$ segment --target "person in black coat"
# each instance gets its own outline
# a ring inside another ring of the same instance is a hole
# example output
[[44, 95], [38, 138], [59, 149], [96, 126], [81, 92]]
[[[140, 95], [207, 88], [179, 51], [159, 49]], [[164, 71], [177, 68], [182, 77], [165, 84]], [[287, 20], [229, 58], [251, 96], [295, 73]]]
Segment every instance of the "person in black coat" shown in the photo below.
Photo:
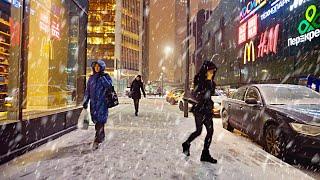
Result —
[[143, 83], [141, 79], [141, 75], [138, 75], [132, 83], [130, 89], [130, 93], [132, 100], [133, 98], [135, 110], [135, 115], [138, 116], [139, 106], [139, 102], [141, 98], [141, 90], [143, 93], [144, 97], [146, 97], [145, 90], [144, 92], [144, 87]]
[[217, 163], [217, 160], [212, 158], [209, 152], [209, 148], [212, 140], [213, 132], [213, 120], [212, 122], [213, 114], [213, 107], [214, 103], [211, 99], [215, 92], [215, 87], [216, 85], [214, 81], [214, 77], [217, 70], [216, 65], [211, 61], [205, 61], [202, 66], [199, 73], [195, 76], [194, 81], [194, 86], [193, 97], [196, 103], [195, 103], [190, 111], [194, 114], [196, 127], [196, 131], [192, 133], [186, 141], [182, 145], [183, 149], [183, 153], [188, 156], [190, 156], [190, 150], [189, 152], [191, 142], [201, 134], [203, 125], [207, 128], [207, 134], [204, 142], [204, 146], [200, 160], [203, 161], [213, 163]]

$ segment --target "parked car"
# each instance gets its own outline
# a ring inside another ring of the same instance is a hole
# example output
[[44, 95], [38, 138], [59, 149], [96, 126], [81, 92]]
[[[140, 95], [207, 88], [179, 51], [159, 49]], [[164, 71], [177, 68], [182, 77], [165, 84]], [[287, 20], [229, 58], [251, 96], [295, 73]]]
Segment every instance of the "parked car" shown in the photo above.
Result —
[[[214, 103], [214, 107], [213, 111], [215, 116], [220, 116], [221, 107], [222, 100], [226, 99], [227, 97], [224, 93], [224, 92], [220, 90], [216, 90], [215, 93], [215, 95], [211, 97], [211, 98]], [[183, 97], [184, 96], [180, 97], [178, 101], [179, 107], [179, 108], [182, 112], [184, 109], [184, 102]], [[192, 106], [189, 102], [188, 105], [189, 110], [190, 110]]]
[[183, 89], [174, 89], [170, 91], [166, 94], [166, 101], [170, 103], [170, 104], [174, 104], [178, 102], [178, 99], [184, 91]]
[[179, 90], [175, 91], [169, 99], [169, 103], [172, 105], [173, 105], [177, 104], [180, 98], [184, 96], [184, 90]]
[[306, 87], [297, 85], [261, 84], [241, 87], [234, 93], [233, 97], [222, 101], [222, 107], [221, 114], [224, 128], [232, 132], [234, 128], [247, 134], [252, 139], [262, 145], [266, 151], [279, 158], [289, 157], [293, 155], [302, 158], [313, 159], [313, 163], [320, 164], [319, 158], [314, 158], [319, 156], [320, 148], [320, 94]]

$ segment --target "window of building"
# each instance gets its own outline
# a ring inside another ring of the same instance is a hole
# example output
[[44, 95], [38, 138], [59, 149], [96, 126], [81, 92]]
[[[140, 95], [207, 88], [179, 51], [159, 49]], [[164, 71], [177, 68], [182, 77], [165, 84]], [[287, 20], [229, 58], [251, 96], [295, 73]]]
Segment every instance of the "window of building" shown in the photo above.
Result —
[[[24, 118], [63, 108], [73, 107], [77, 105], [76, 100], [81, 90], [78, 89], [78, 85], [80, 76], [81, 62], [79, 61], [80, 43], [81, 45], [80, 37], [85, 37], [85, 28], [81, 28], [81, 22], [85, 21], [81, 18], [82, 10], [72, 1], [48, 0], [46, 2], [35, 0], [29, 0], [30, 13], [28, 28], [30, 29], [29, 33], [28, 50], [26, 53], [28, 60], [25, 65], [26, 76], [25, 81], [26, 88], [24, 95]], [[92, 38], [93, 43], [100, 40]]]

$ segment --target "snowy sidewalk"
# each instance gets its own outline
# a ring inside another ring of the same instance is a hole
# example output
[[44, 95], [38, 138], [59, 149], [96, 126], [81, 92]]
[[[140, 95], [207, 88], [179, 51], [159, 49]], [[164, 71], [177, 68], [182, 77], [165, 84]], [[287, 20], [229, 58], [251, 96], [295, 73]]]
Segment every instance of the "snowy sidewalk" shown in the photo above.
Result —
[[187, 119], [183, 118], [183, 113], [178, 111], [178, 107], [169, 105], [162, 99], [142, 99], [140, 117], [134, 117], [132, 104], [130, 100], [122, 99], [125, 103], [110, 111], [110, 118], [105, 128], [106, 132], [106, 140], [97, 151], [91, 151], [91, 143], [94, 137], [94, 127], [90, 126], [89, 130], [76, 130], [38, 148], [0, 167], [0, 179], [93, 179], [209, 179], [306, 179], [313, 179], [300, 171], [270, 155], [244, 138], [238, 137], [221, 128], [220, 119], [215, 119], [215, 126], [214, 139], [211, 146], [211, 155], [219, 160], [217, 165], [199, 162], [205, 134], [205, 127], [202, 136], [195, 140], [191, 147], [191, 156], [187, 159], [182, 153], [181, 144], [194, 129], [194, 121], [192, 117]]

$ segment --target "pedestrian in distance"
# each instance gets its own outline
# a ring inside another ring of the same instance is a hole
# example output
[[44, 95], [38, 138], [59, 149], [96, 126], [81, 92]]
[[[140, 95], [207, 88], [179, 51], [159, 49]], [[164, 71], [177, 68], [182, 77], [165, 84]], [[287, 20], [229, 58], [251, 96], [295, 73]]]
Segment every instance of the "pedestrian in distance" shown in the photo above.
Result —
[[211, 98], [215, 93], [215, 89], [216, 83], [215, 85], [214, 79], [217, 68], [215, 64], [211, 61], [205, 61], [200, 69], [199, 73], [195, 76], [194, 81], [194, 90], [192, 94], [195, 103], [193, 105], [191, 111], [195, 117], [196, 131], [192, 133], [186, 141], [182, 144], [183, 152], [186, 156], [190, 156], [190, 146], [192, 141], [201, 135], [203, 124], [206, 128], [207, 132], [204, 143], [204, 147], [201, 156], [200, 160], [206, 162], [217, 163], [217, 160], [211, 157], [209, 150], [212, 139], [214, 129], [213, 128], [213, 106], [214, 104]]
[[106, 99], [106, 93], [112, 89], [112, 80], [109, 74], [104, 72], [106, 65], [104, 61], [100, 60], [92, 63], [92, 67], [93, 73], [89, 78], [86, 88], [83, 106], [84, 109], [87, 109], [90, 100], [90, 112], [92, 120], [94, 123], [96, 132], [94, 141], [93, 145], [93, 149], [97, 149], [100, 143], [104, 142], [105, 136], [104, 125], [106, 124], [108, 116], [108, 105]]
[[139, 108], [139, 104], [141, 97], [141, 90], [145, 98], [146, 96], [143, 83], [141, 79], [141, 75], [138, 75], [133, 81], [130, 88], [130, 92], [131, 98], [132, 98], [134, 102], [135, 112], [135, 116], [138, 116]]

